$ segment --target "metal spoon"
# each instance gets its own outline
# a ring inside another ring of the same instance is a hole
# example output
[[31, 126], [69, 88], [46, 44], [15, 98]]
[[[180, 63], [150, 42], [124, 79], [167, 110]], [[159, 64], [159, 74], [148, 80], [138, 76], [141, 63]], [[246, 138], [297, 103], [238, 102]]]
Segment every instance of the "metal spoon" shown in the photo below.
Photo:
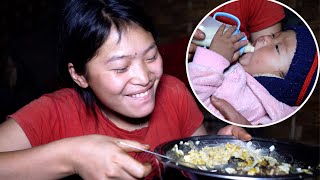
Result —
[[143, 149], [133, 145], [125, 143], [126, 142], [122, 142], [120, 141], [119, 143], [126, 146], [137, 149], [141, 151], [155, 155], [160, 157], [163, 158], [167, 159], [171, 161], [175, 161], [174, 159], [164, 155], [162, 155], [158, 153], [153, 152], [148, 150]]
[[147, 150], [140, 148], [130, 144], [128, 144], [124, 142], [119, 141], [120, 144], [133, 148], [140, 150], [144, 152], [152, 154], [159, 157], [167, 159], [168, 161], [164, 163], [171, 163], [169, 162], [176, 163], [177, 166], [179, 164], [189, 167], [197, 168], [203, 170], [210, 171], [217, 170], [213, 168], [210, 168], [202, 166], [203, 167], [195, 165], [187, 162], [183, 162], [179, 160], [174, 159], [164, 155]]

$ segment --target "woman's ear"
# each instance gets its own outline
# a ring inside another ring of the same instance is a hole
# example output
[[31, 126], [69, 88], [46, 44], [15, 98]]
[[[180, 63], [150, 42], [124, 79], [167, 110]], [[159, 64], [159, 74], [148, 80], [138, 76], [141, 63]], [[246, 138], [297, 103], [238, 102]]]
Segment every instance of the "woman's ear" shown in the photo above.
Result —
[[76, 72], [72, 63], [68, 63], [68, 70], [70, 75], [74, 82], [78, 84], [79, 86], [83, 88], [87, 88], [88, 86], [88, 84], [85, 77], [82, 75], [80, 75]]

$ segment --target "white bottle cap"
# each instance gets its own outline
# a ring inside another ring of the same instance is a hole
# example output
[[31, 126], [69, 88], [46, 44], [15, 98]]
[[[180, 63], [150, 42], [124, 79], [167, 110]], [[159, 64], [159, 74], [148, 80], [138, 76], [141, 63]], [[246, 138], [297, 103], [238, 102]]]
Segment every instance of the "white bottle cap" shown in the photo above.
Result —
[[256, 47], [252, 46], [249, 42], [244, 48], [244, 51], [242, 52], [246, 53], [250, 52], [254, 52], [255, 48]]

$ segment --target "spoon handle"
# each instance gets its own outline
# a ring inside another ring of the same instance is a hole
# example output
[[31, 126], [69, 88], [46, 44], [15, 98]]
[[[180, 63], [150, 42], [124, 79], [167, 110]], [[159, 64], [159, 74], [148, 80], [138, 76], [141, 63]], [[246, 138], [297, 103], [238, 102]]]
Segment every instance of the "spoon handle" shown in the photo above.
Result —
[[173, 159], [167, 156], [162, 155], [151, 151], [140, 148], [130, 144], [125, 143], [120, 141], [119, 143], [126, 146], [137, 149], [141, 151], [155, 155], [169, 160], [173, 160]]

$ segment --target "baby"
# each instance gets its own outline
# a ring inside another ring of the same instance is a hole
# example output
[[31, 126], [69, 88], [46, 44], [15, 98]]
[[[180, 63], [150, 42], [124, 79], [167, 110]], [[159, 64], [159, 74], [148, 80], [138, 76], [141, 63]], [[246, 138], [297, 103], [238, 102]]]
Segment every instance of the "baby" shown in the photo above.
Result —
[[215, 96], [226, 100], [238, 111], [254, 125], [264, 125], [277, 122], [278, 120], [283, 119], [294, 112], [301, 103], [305, 100], [312, 88], [318, 71], [318, 62], [315, 43], [311, 34], [307, 28], [303, 26], [296, 26], [269, 36], [262, 36], [253, 43], [255, 50], [253, 53], [247, 53], [240, 57], [238, 62], [233, 62], [233, 54], [240, 48], [238, 40], [242, 37], [238, 35], [232, 35], [235, 29], [230, 27], [224, 34], [223, 31], [226, 26], [222, 25], [214, 37], [208, 50], [199, 46], [196, 51], [192, 62], [188, 63], [188, 68], [189, 78], [191, 86], [198, 98], [212, 113], [221, 118], [224, 117], [210, 104], [210, 97]]

